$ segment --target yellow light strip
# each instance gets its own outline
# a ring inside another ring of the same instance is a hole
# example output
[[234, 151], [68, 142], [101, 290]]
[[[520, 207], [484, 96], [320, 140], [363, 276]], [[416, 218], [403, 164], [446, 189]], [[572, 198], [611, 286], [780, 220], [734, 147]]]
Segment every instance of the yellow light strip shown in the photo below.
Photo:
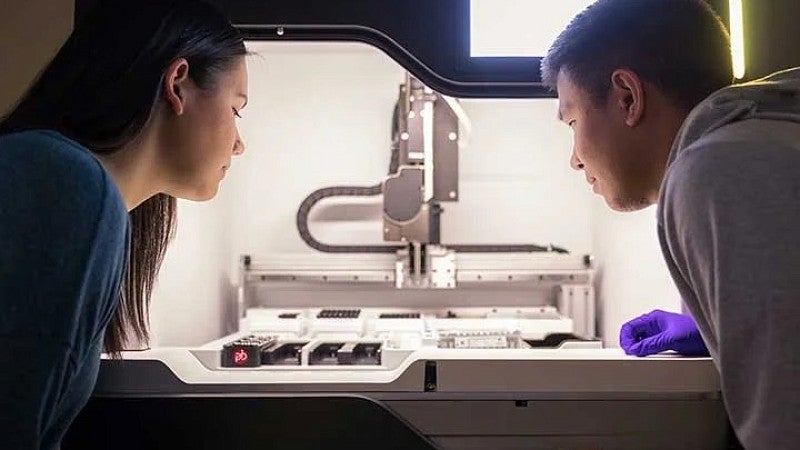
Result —
[[734, 77], [740, 79], [744, 77], [745, 73], [745, 55], [744, 42], [743, 19], [742, 0], [729, 0], [730, 23], [731, 39], [731, 47], [733, 67]]

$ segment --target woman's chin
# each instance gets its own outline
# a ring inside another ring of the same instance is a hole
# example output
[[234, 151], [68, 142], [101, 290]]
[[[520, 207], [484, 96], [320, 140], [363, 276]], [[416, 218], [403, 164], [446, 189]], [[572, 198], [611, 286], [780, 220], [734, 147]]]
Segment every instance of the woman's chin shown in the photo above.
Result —
[[167, 194], [180, 199], [199, 202], [211, 200], [217, 195], [219, 188], [219, 182], [212, 183], [208, 183], [203, 185], [171, 192], [165, 192]]

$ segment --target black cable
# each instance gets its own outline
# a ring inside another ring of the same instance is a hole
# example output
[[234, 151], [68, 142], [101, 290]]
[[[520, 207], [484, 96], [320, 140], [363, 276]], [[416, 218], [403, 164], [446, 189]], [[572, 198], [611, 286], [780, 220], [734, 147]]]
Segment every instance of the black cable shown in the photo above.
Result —
[[543, 252], [553, 252], [565, 254], [570, 252], [562, 247], [555, 246], [551, 244], [547, 246], [532, 244], [455, 244], [452, 245], [444, 245], [446, 248], [451, 249], [459, 253], [520, 253]]
[[[308, 227], [308, 217], [313, 206], [324, 198], [346, 196], [374, 196], [382, 194], [382, 185], [377, 185], [366, 187], [342, 186], [323, 188], [312, 192], [301, 204], [298, 210], [296, 218], [298, 231], [302, 239], [311, 247], [322, 252], [333, 253], [393, 253], [407, 246], [397, 244], [381, 245], [336, 245], [324, 244], [313, 237]], [[554, 245], [544, 246], [532, 244], [456, 244], [452, 245], [442, 244], [447, 248], [460, 253], [513, 253], [554, 252], [568, 255], [568, 250]]]
[[392, 116], [391, 137], [391, 147], [390, 145], [391, 153], [390, 164], [388, 174], [392, 175], [397, 173], [399, 169], [399, 146], [398, 125], [397, 123], [399, 111], [399, 102], [396, 101]]
[[308, 216], [313, 206], [324, 198], [344, 196], [373, 196], [382, 194], [382, 185], [378, 184], [370, 187], [341, 186], [318, 189], [306, 197], [299, 207], [296, 217], [297, 229], [302, 239], [311, 247], [321, 252], [334, 253], [394, 253], [398, 250], [405, 248], [405, 245], [331, 245], [322, 243], [313, 237], [308, 227]]

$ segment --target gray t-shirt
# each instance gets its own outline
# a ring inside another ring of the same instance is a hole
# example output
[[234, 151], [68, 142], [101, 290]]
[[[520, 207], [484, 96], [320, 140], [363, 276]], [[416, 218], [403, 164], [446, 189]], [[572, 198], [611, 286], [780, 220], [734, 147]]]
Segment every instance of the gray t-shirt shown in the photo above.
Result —
[[658, 232], [663, 254], [688, 310], [695, 319], [720, 374], [723, 397], [734, 429], [745, 449], [800, 449], [800, 68], [777, 73], [763, 80], [720, 90], [695, 108], [684, 123], [673, 146], [669, 166], [659, 195]]

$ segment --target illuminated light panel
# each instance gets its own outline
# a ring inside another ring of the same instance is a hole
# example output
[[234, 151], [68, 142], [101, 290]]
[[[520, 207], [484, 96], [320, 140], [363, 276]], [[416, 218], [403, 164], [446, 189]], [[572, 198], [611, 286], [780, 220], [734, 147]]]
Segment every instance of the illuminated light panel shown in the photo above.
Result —
[[564, 29], [574, 16], [591, 4], [594, 0], [521, 1], [517, 0], [470, 0], [470, 56], [475, 57], [541, 57], [545, 56], [556, 37]]
[[745, 66], [744, 32], [743, 27], [743, 19], [742, 0], [729, 0], [730, 23], [731, 41], [731, 47], [734, 77], [740, 79], [744, 77], [746, 71]]

